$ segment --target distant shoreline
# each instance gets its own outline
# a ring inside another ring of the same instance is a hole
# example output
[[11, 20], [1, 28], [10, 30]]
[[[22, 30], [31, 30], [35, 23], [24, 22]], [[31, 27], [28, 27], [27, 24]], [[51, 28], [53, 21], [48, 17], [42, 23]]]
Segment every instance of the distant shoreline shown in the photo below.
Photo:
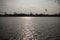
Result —
[[44, 13], [38, 14], [39, 13], [33, 14], [32, 12], [28, 14], [23, 13], [19, 13], [19, 14], [15, 12], [13, 14], [9, 14], [6, 12], [3, 13], [5, 14], [0, 14], [0, 17], [60, 17], [60, 12], [57, 14], [42, 14]]
[[60, 16], [0, 16], [1, 17], [60, 17]]

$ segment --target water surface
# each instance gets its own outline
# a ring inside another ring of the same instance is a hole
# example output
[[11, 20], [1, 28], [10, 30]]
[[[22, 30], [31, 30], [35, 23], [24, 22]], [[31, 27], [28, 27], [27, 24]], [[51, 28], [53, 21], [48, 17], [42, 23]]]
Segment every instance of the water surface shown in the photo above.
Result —
[[60, 40], [60, 18], [58, 17], [0, 17], [0, 40]]

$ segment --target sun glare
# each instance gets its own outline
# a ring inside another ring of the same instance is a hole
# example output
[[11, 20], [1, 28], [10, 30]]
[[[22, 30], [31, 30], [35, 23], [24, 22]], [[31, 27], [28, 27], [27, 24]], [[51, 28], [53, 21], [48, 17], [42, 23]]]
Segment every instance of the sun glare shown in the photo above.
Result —
[[32, 17], [23, 17], [25, 21], [26, 20], [31, 20]]
[[29, 19], [32, 17], [23, 17]]

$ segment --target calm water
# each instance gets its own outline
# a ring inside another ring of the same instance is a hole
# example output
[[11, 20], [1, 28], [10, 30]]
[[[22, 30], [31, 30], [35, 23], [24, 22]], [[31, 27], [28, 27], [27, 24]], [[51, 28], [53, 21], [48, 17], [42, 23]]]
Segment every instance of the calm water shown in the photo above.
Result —
[[0, 40], [60, 40], [60, 18], [58, 17], [0, 17]]

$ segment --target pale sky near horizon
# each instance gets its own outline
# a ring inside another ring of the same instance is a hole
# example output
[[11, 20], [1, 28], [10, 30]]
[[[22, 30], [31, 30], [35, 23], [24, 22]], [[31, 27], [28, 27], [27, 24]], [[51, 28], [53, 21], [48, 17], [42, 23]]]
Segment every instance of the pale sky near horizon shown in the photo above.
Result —
[[60, 12], [60, 1], [58, 0], [56, 0], [56, 3], [55, 0], [0, 0], [0, 13], [3, 13], [1, 11], [10, 13], [15, 12], [19, 12], [17, 13], [21, 12], [28, 13], [30, 12], [35, 13], [45, 13], [45, 9], [46, 7], [48, 10], [46, 13], [51, 14]]

